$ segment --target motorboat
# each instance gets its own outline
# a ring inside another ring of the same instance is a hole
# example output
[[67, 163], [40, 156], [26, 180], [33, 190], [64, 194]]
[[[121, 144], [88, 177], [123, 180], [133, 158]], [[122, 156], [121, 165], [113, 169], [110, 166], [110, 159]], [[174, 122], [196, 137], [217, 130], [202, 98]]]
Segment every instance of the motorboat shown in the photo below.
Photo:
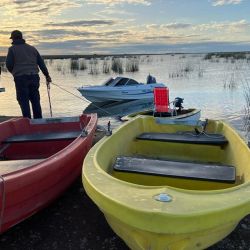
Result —
[[82, 94], [83, 98], [84, 97], [91, 102], [95, 102], [118, 101], [123, 101], [153, 98], [153, 91], [155, 87], [161, 87], [166, 86], [162, 83], [156, 83], [156, 81], [147, 81], [146, 85], [145, 83], [140, 83], [133, 79], [125, 77], [117, 77], [115, 78], [111, 78], [106, 81], [100, 86], [83, 86], [76, 89]]

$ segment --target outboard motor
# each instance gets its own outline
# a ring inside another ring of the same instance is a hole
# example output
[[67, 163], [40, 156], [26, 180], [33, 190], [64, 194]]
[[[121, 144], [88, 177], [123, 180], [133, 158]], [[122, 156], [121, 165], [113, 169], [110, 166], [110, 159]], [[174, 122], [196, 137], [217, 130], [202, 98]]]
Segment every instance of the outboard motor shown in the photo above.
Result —
[[179, 109], [177, 110], [180, 111], [181, 111], [183, 107], [182, 105], [184, 98], [176, 97], [173, 102], [174, 107]]
[[157, 83], [156, 82], [156, 78], [154, 77], [149, 74], [147, 77], [147, 84]]

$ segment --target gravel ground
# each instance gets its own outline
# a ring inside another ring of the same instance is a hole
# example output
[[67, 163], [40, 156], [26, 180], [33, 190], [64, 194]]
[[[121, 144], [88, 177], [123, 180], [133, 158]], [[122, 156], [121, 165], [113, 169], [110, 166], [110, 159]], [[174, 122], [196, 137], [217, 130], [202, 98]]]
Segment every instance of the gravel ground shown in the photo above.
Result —
[[[116, 250], [128, 250], [128, 248], [119, 237], [115, 235], [106, 222], [103, 215], [86, 194], [82, 186], [80, 178], [73, 183], [73, 184], [62, 196], [45, 209], [28, 219], [14, 227], [0, 236], [0, 249], [3, 250], [55, 250], [62, 250], [93, 249], [97, 250], [101, 249]], [[210, 250], [250, 250], [250, 216], [247, 216], [229, 236], [209, 249]]]
[[[0, 250], [42, 250], [46, 249], [51, 250], [76, 250], [80, 249], [97, 250], [101, 249], [114, 250], [129, 250], [125, 244], [111, 229], [108, 225], [103, 215], [86, 194], [82, 186], [81, 178], [78, 178], [65, 193], [46, 208], [28, 219], [12, 228], [0, 236]], [[234, 231], [226, 238], [208, 249], [211, 250], [250, 250], [250, 215], [243, 219]], [[100, 139], [97, 136], [96, 140]]]

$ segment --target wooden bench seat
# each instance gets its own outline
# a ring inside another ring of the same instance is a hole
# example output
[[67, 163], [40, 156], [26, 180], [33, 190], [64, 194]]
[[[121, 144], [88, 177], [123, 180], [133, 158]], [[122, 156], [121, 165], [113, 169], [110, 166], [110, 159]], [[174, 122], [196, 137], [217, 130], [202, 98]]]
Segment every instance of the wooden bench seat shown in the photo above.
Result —
[[113, 168], [117, 171], [129, 172], [136, 173], [154, 175], [182, 178], [201, 180], [220, 182], [229, 183], [234, 183], [236, 179], [236, 172], [235, 167], [228, 165], [224, 165], [204, 163], [182, 162], [162, 160], [134, 157], [121, 156], [117, 158]]
[[195, 144], [219, 145], [222, 146], [227, 144], [228, 142], [226, 138], [223, 135], [219, 134], [201, 134], [197, 135], [196, 133], [189, 131], [190, 132], [174, 133], [143, 133], [140, 135], [136, 137], [136, 139], [141, 140], [159, 141], [166, 142], [184, 143]]
[[82, 131], [69, 131], [65, 132], [56, 132], [40, 133], [28, 134], [18, 135], [12, 136], [8, 138], [3, 141], [5, 143], [13, 143], [32, 142], [46, 141], [59, 140], [69, 140], [77, 138], [78, 136], [82, 134]]
[[44, 159], [26, 159], [24, 160], [3, 160], [5, 161], [0, 160], [0, 175], [8, 174], [9, 173], [22, 169], [29, 167], [42, 161]]

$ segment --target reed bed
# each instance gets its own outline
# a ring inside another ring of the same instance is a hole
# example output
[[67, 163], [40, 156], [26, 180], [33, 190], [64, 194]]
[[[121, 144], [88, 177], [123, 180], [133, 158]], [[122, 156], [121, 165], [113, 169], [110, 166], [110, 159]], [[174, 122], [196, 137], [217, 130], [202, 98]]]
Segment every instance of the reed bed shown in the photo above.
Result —
[[139, 61], [140, 61], [138, 57], [134, 57], [130, 58], [127, 58], [126, 60], [126, 64], [125, 69], [126, 67], [126, 72], [135, 72], [139, 71]]
[[103, 65], [102, 70], [103, 74], [109, 74], [111, 71], [111, 62], [109, 58], [104, 58], [103, 63]]
[[116, 73], [123, 74], [123, 63], [121, 58], [113, 58], [112, 61], [111, 67], [112, 71]]
[[2, 72], [7, 72], [7, 70], [5, 62], [0, 62], [1, 73]]
[[91, 58], [89, 62], [89, 74], [94, 75], [100, 74], [99, 73], [99, 68], [98, 68], [99, 66], [98, 59], [94, 58]]
[[229, 79], [225, 78], [223, 81], [224, 85], [223, 83], [224, 88], [233, 89], [237, 87], [237, 80], [238, 78], [236, 72], [232, 72], [229, 77]]
[[179, 78], [188, 77], [190, 73], [194, 71], [195, 67], [194, 64], [188, 61], [177, 64], [175, 70], [173, 72], [169, 73], [169, 78]]
[[78, 58], [79, 66], [79, 70], [85, 70], [89, 67], [87, 67], [87, 63], [85, 59], [84, 58], [80, 58], [79, 60]]
[[73, 72], [77, 70], [79, 70], [79, 60], [77, 59], [71, 59], [70, 62], [70, 68], [71, 72]]
[[247, 59], [249, 57], [249, 53], [247, 52], [219, 52], [217, 53], [209, 53], [204, 56], [204, 60], [210, 60], [214, 58], [221, 58], [230, 59], [234, 61], [237, 60], [243, 59]]
[[247, 134], [247, 138], [248, 137], [250, 129], [250, 83], [246, 80], [245, 79], [244, 87], [244, 91], [245, 105], [244, 109], [245, 113], [244, 118], [244, 127]]

